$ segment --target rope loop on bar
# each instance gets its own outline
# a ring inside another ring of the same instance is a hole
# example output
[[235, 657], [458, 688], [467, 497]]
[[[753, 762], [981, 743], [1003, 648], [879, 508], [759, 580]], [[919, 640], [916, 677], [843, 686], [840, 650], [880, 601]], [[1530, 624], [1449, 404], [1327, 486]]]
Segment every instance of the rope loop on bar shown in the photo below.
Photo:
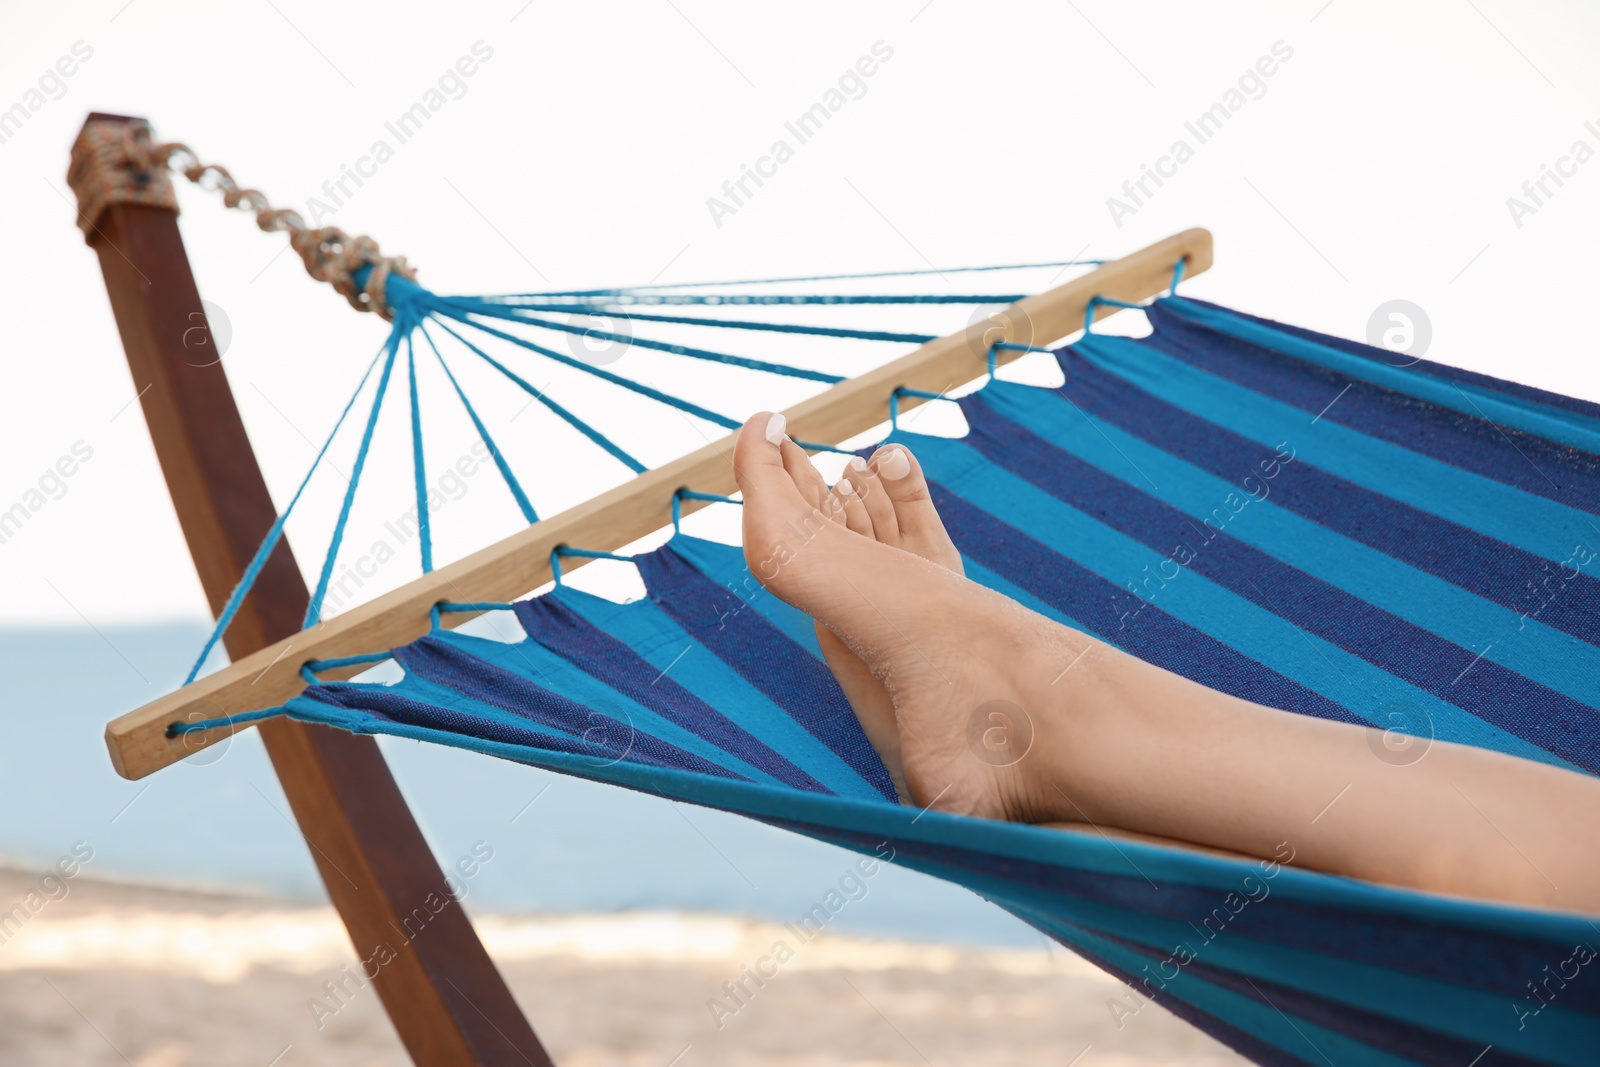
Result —
[[[1083, 332], [1085, 336], [1091, 335], [1096, 307], [1107, 306], [1138, 310], [1144, 310], [1147, 305], [1096, 295], [1087, 300]], [[1177, 287], [1186, 272], [1188, 256], [1179, 258], [1175, 263], [1167, 296], [1175, 296]]]
[[442, 628], [441, 616], [445, 613], [480, 613], [492, 611], [513, 610], [513, 604], [502, 602], [463, 602], [437, 601], [430, 607], [430, 621], [432, 630], [436, 631]]
[[900, 399], [905, 396], [921, 398], [927, 400], [949, 400], [945, 393], [937, 393], [906, 386], [898, 386], [891, 392], [889, 400], [889, 409], [891, 428], [891, 432], [898, 430], [898, 420], [900, 412]]
[[285, 714], [287, 709], [281, 705], [270, 708], [190, 722], [174, 722], [169, 724], [164, 735], [170, 739], [193, 733], [203, 732], [224, 727], [233, 727], [263, 720]]
[[559, 545], [551, 551], [550, 562], [554, 584], [559, 588], [563, 585], [563, 576], [560, 560], [562, 556], [609, 560], [628, 563], [634, 563], [633, 557], [611, 552], [577, 548], [565, 545]]
[[702, 501], [742, 505], [744, 501], [733, 497], [696, 491], [684, 486], [674, 491], [671, 507], [672, 523], [675, 535], [681, 533], [682, 501], [686, 499]]
[[1107, 306], [1138, 310], [1142, 309], [1144, 305], [1096, 295], [1090, 298], [1086, 305], [1084, 327], [1083, 332], [1085, 337], [1091, 336], [1096, 307]]
[[414, 281], [416, 272], [403, 257], [385, 257], [372, 237], [350, 235], [337, 227], [310, 227], [296, 210], [273, 207], [262, 191], [240, 186], [225, 166], [202, 162], [193, 150], [181, 142], [157, 142], [145, 120], [94, 119], [87, 123], [73, 147], [67, 180], [79, 199], [79, 225], [89, 237], [106, 209], [117, 203], [143, 204], [177, 212], [179, 208], [168, 170], [175, 170], [203, 189], [221, 193], [224, 206], [253, 213], [260, 230], [286, 233], [312, 278], [329, 284], [357, 310], [371, 311], [392, 322], [394, 314], [385, 297], [386, 280], [394, 273]]
[[303, 681], [308, 685], [317, 685], [321, 681], [317, 676], [319, 672], [338, 668], [383, 662], [393, 658], [393, 653], [389, 651], [320, 660], [309, 660], [302, 664], [299, 671]]

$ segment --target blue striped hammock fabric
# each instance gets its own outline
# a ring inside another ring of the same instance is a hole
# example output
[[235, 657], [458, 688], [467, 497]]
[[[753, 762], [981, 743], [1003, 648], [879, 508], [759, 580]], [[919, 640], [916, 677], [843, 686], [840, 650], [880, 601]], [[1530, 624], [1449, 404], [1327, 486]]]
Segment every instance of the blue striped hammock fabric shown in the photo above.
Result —
[[[1471, 744], [1590, 773], [1600, 772], [1600, 407], [1369, 348], [1172, 296], [1148, 308], [1154, 332], [1144, 339], [1091, 335], [1057, 353], [1067, 382], [1055, 390], [995, 381], [959, 401], [971, 431], [959, 440], [894, 432], [921, 457], [937, 504], [974, 580], [1160, 666], [1265, 706], [1419, 736], [1411, 749], [1375, 748], [1374, 758], [1413, 759], [1433, 739]], [[525, 637], [512, 644], [439, 628], [392, 653], [405, 674], [397, 683], [318, 682], [286, 705], [290, 715], [355, 731], [429, 740], [747, 816], [962, 884], [1032, 924], [1129, 984], [1113, 1015], [1153, 1000], [1261, 1064], [1594, 1064], [1600, 1056], [1600, 921], [1372, 885], [1293, 867], [903, 807], [820, 655], [810, 619], [764, 591], [736, 548], [682, 535], [636, 559], [649, 597], [622, 605], [564, 586], [513, 605]], [[1574, 847], [1591, 847], [1600, 828], [1578, 827]]]

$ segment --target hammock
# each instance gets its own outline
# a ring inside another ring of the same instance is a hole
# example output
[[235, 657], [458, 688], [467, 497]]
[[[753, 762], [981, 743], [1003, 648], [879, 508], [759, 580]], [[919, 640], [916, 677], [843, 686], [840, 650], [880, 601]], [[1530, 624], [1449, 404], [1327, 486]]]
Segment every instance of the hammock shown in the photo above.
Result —
[[[395, 323], [309, 472], [244, 572], [190, 678], [191, 682], [262, 572], [298, 500], [369, 383], [371, 404], [305, 625], [318, 623], [386, 394], [403, 370], [409, 402], [420, 566], [433, 570], [417, 359], [434, 359], [532, 530], [546, 528], [450, 363], [478, 359], [635, 474], [646, 466], [485, 347], [549, 359], [724, 429], [739, 421], [533, 339], [573, 335], [830, 385], [839, 375], [631, 335], [631, 324], [771, 332], [901, 344], [930, 342], [931, 335], [733, 318], [720, 310], [790, 305], [1007, 304], [999, 340], [967, 331], [991, 378], [958, 403], [970, 429], [960, 440], [917, 435], [898, 425], [898, 405], [949, 398], [889, 382], [892, 437], [916, 450], [969, 576], [1052, 618], [1206, 685], [1289, 712], [1384, 727], [1373, 757], [1401, 764], [1424, 758], [1434, 739], [1470, 744], [1595, 775], [1600, 767], [1600, 406], [1311, 333], [1175, 295], [1186, 262], [1183, 235], [1104, 269], [1097, 281], [1149, 296], [1151, 253], [1172, 273], [1172, 294], [1146, 307], [1154, 333], [1138, 340], [1092, 334], [1098, 306], [1135, 304], [1088, 298], [1082, 339], [1055, 354], [1066, 380], [1057, 390], [1018, 385], [994, 376], [1028, 318], [1019, 295], [780, 294], [733, 283], [447, 298], [418, 287], [404, 261], [333, 228], [314, 230], [179, 145], [152, 145], [147, 128], [89, 123], [75, 148], [73, 180], [89, 230], [106, 202], [169, 205], [168, 160], [289, 237], [313, 276]], [[677, 533], [662, 547], [633, 557], [649, 596], [619, 605], [562, 584], [561, 557], [626, 557], [568, 545], [554, 550], [554, 590], [516, 603], [435, 603], [429, 632], [397, 649], [305, 663], [305, 687], [280, 707], [242, 712], [237, 681], [192, 686], [114, 722], [107, 735], [119, 770], [139, 777], [245, 722], [280, 714], [351, 731], [428, 740], [743, 815], [964, 885], [1094, 961], [1128, 985], [1107, 1007], [1120, 1023], [1155, 1001], [1261, 1064], [1590, 1064], [1600, 1043], [1600, 924], [1580, 916], [1422, 894], [1294, 868], [1292, 839], [1261, 861], [904, 807], [821, 657], [810, 620], [764, 591], [735, 548]], [[523, 637], [506, 642], [447, 627], [449, 616], [509, 611]], [[319, 679], [392, 659], [403, 675], [391, 683]], [[272, 689], [289, 642], [245, 678]], [[673, 526], [680, 505], [739, 501], [676, 487]], [[785, 279], [790, 284], [926, 272]], [[178, 710], [209, 706], [237, 713], [208, 718]]]
[[[1204, 684], [1284, 711], [1386, 728], [1374, 758], [1412, 762], [1436, 739], [1474, 745], [1593, 774], [1600, 771], [1600, 519], [1600, 407], [1435, 364], [1395, 366], [1393, 354], [1172, 295], [1146, 308], [1155, 332], [1142, 340], [1090, 334], [1056, 354], [1067, 383], [1055, 390], [993, 380], [958, 402], [971, 431], [958, 440], [893, 431], [921, 457], [937, 505], [974, 578], [1043, 614]], [[440, 605], [431, 632], [391, 653], [405, 675], [393, 683], [316, 681], [279, 710], [305, 721], [450, 745], [746, 816], [956, 882], [1000, 905], [1128, 983], [1110, 1009], [1121, 1021], [1152, 999], [1248, 1057], [1265, 1064], [1591, 1064], [1600, 1041], [1600, 980], [1588, 975], [1600, 927], [1583, 917], [1428, 895], [1292, 868], [1293, 841], [1259, 862], [903, 807], [820, 655], [809, 618], [762, 590], [736, 548], [677, 533], [664, 547], [633, 557], [649, 597], [622, 605], [561, 585], [517, 604]], [[509, 610], [524, 636], [510, 643], [444, 628], [446, 612]]]

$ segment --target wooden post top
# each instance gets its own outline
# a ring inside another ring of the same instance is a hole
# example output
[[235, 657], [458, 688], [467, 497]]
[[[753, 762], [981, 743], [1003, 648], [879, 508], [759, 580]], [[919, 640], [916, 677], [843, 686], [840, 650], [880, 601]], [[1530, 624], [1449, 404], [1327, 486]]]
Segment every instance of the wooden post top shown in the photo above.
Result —
[[144, 119], [91, 112], [72, 146], [67, 180], [76, 195], [79, 214], [78, 225], [92, 245], [104, 212], [116, 203], [133, 203], [177, 213], [179, 208], [171, 177], [164, 159], [157, 162], [149, 153], [149, 125]]

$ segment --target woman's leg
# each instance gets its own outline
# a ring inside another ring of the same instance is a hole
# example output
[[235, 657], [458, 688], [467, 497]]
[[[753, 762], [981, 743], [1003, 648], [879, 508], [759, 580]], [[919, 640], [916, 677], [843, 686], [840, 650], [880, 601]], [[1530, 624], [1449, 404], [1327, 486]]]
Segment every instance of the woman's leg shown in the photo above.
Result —
[[[1080, 632], [1060, 626], [926, 558], [881, 542], [837, 519], [832, 501], [804, 487], [810, 463], [773, 418], [763, 413], [746, 424], [736, 446], [735, 467], [744, 496], [744, 549], [752, 570], [771, 590], [826, 625], [880, 686], [896, 719], [899, 774], [914, 804], [1016, 821], [1092, 824], [1263, 857], [1294, 855], [1297, 864], [1348, 876], [1448, 893], [1600, 913], [1600, 851], [1592, 840], [1600, 819], [1600, 779], [1477, 749], [1437, 741], [1415, 763], [1395, 763], [1377, 731], [1276, 711], [1218, 692], [1140, 661]], [[872, 736], [884, 734], [882, 698], [857, 677], [849, 692]]]

